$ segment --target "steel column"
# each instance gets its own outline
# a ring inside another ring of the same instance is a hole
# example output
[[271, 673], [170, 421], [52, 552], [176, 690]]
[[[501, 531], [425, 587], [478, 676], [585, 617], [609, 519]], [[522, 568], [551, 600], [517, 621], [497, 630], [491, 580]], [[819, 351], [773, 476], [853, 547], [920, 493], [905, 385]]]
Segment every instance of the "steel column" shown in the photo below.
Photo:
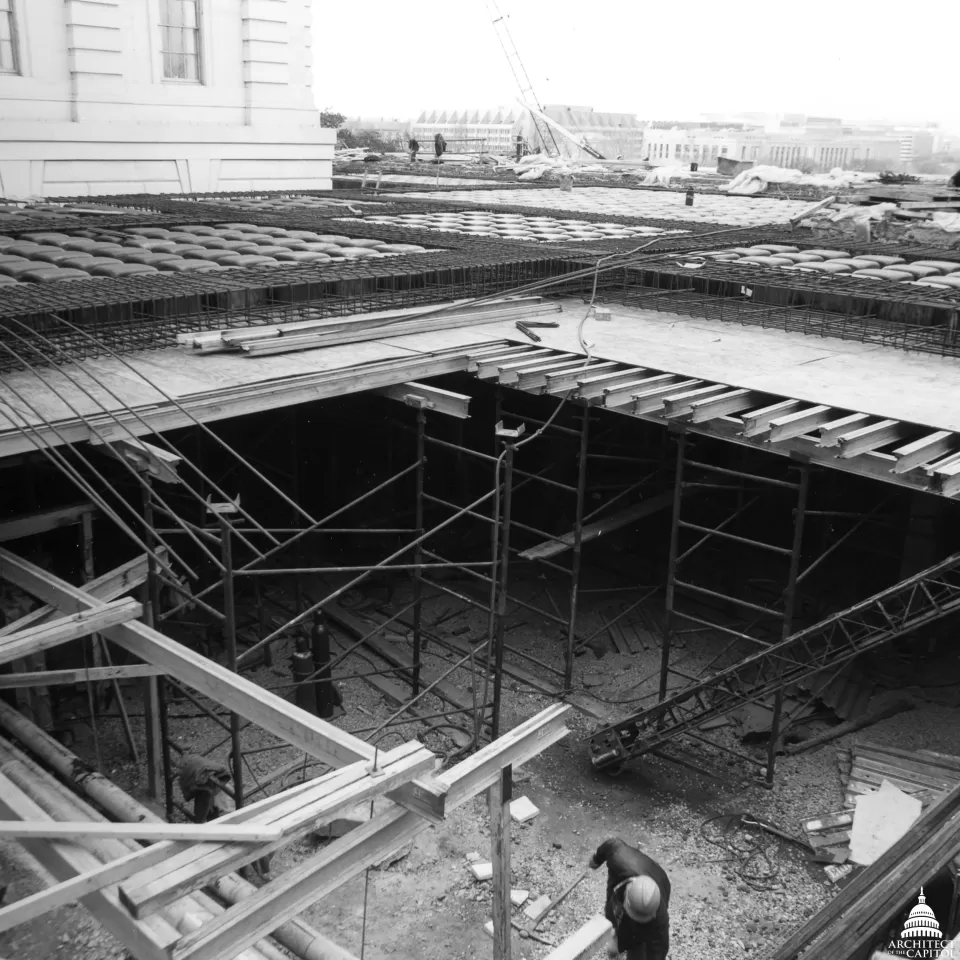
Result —
[[[223, 627], [227, 656], [227, 665], [235, 674], [238, 670], [234, 576], [232, 544], [233, 531], [229, 518], [225, 513], [217, 512], [221, 538], [221, 560], [224, 566], [223, 583], [224, 612], [225, 618]], [[240, 736], [241, 720], [238, 714], [231, 712], [230, 719], [231, 750], [234, 785], [234, 798], [237, 809], [243, 806], [243, 760]]]
[[496, 621], [494, 651], [494, 681], [491, 738], [495, 740], [499, 735], [500, 712], [505, 635], [505, 619], [507, 608], [507, 593], [508, 585], [510, 525], [512, 498], [513, 470], [515, 451], [515, 443], [505, 438], [504, 443], [503, 474], [504, 476], [500, 531], [499, 576], [496, 604]]
[[572, 687], [573, 664], [576, 638], [576, 621], [578, 605], [578, 595], [581, 565], [583, 514], [587, 476], [590, 427], [590, 407], [584, 407], [581, 423], [581, 438], [579, 454], [572, 560], [570, 604], [564, 670], [564, 688], [569, 691]]
[[421, 406], [417, 412], [417, 445], [416, 449], [417, 467], [416, 474], [415, 525], [417, 542], [414, 555], [415, 570], [414, 575], [413, 644], [412, 696], [419, 694], [422, 651], [423, 647], [422, 628], [422, 603], [423, 583], [421, 566], [423, 559], [424, 510], [425, 442], [426, 412]]
[[685, 432], [680, 434], [677, 445], [674, 496], [669, 553], [665, 606], [666, 610], [666, 628], [664, 632], [661, 660], [658, 701], [664, 700], [667, 693], [671, 639], [674, 622], [675, 585], [677, 577], [679, 534], [680, 527], [679, 522], [682, 501], [684, 468], [687, 437]]

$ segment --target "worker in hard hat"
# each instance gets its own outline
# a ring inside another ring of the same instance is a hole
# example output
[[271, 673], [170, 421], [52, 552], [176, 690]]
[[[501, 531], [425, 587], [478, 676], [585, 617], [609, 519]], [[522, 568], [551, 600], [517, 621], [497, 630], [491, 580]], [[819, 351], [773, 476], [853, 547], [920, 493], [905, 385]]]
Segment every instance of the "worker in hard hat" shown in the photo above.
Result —
[[614, 939], [608, 947], [608, 955], [613, 957], [625, 952], [628, 960], [665, 960], [669, 950], [669, 914], [670, 882], [663, 868], [654, 860], [620, 838], [610, 838], [601, 844], [589, 862], [589, 868], [596, 869], [605, 864], [608, 870], [607, 893], [605, 915], [614, 927]]

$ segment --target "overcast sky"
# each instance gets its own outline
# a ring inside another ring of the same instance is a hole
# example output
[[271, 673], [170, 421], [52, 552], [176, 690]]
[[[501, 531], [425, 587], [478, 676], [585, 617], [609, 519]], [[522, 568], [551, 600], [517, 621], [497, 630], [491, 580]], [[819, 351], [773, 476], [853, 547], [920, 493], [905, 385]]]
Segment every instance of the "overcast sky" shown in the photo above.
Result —
[[[713, 0], [614, 2], [555, 0], [502, 0], [500, 7], [540, 101], [635, 113], [641, 119], [698, 119], [701, 113], [745, 110], [841, 117], [845, 119], [936, 120], [960, 134], [959, 0], [913, 0], [909, 4], [842, 0], [734, 4]], [[351, 115], [409, 118], [424, 109], [514, 105], [518, 92], [484, 0], [354, 0], [337, 4], [314, 0], [314, 56], [317, 105]]]

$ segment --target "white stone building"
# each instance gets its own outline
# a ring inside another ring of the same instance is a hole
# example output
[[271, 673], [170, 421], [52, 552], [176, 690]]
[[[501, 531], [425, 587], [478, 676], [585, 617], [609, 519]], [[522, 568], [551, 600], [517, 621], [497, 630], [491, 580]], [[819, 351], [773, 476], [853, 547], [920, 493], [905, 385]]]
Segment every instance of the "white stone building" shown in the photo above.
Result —
[[0, 0], [0, 194], [7, 197], [101, 195], [130, 192], [175, 193], [331, 187], [334, 130], [321, 128], [312, 92], [311, 12], [310, 0]]

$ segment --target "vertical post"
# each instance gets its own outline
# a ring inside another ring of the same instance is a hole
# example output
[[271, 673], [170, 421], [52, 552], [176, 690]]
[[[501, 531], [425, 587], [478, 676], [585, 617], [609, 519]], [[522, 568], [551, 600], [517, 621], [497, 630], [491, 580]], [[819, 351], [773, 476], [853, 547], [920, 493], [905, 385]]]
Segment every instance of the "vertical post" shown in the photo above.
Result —
[[589, 440], [590, 410], [589, 406], [584, 406], [581, 427], [581, 440], [579, 453], [578, 476], [576, 499], [576, 511], [574, 523], [574, 539], [572, 559], [571, 586], [567, 643], [565, 657], [564, 688], [569, 691], [572, 687], [572, 681], [580, 573], [581, 567], [582, 537], [582, 522], [587, 473]]
[[[414, 572], [413, 646], [412, 694], [415, 698], [419, 694], [422, 650], [422, 573], [420, 565], [423, 559], [423, 551], [422, 544], [418, 543], [415, 549], [414, 563], [418, 565]], [[415, 518], [416, 538], [422, 537], [424, 532], [424, 504], [425, 456], [425, 438], [426, 412], [421, 406], [417, 412], [417, 451]]]
[[494, 960], [511, 960], [511, 931], [510, 806], [512, 795], [512, 766], [508, 765], [501, 769], [499, 781], [489, 788], [489, 799], [491, 826], [491, 849], [493, 896]]
[[509, 552], [513, 473], [515, 449], [514, 441], [522, 432], [522, 427], [516, 430], [504, 430], [500, 422], [497, 429], [497, 434], [504, 442], [505, 449], [503, 463], [504, 486], [501, 510], [501, 522], [499, 569], [499, 576], [496, 603], [496, 623], [494, 651], [494, 677], [491, 739], [495, 740], [499, 735], [499, 729], [505, 632], [505, 619], [507, 607]]
[[[227, 514], [219, 511], [217, 517], [220, 525], [221, 543], [221, 561], [223, 565], [224, 603], [224, 630], [228, 669], [237, 673], [237, 645], [234, 586], [234, 571], [232, 551], [232, 525]], [[238, 809], [243, 806], [243, 788], [242, 755], [240, 736], [240, 719], [237, 713], [230, 712], [230, 728], [232, 748], [232, 761], [235, 797], [235, 804]]]
[[661, 659], [659, 694], [659, 701], [664, 701], [667, 692], [670, 650], [674, 616], [675, 586], [679, 538], [679, 523], [682, 500], [684, 462], [687, 436], [684, 432], [678, 437], [672, 522], [669, 551], [668, 572], [666, 590], [666, 618]]
[[[300, 464], [298, 442], [298, 409], [294, 406], [291, 411], [290, 420], [291, 428], [290, 445], [293, 461], [291, 466], [292, 482], [292, 498], [296, 504], [301, 504], [300, 477]], [[300, 615], [302, 611], [301, 575], [297, 572], [294, 576], [295, 597], [294, 607], [296, 616]], [[302, 549], [304, 538], [300, 538], [294, 546], [295, 553], [294, 560], [294, 566], [298, 568], [302, 566]], [[300, 517], [294, 509], [292, 519], [292, 527], [300, 526]], [[271, 654], [267, 654], [268, 659]]]
[[[801, 474], [796, 507], [794, 511], [794, 531], [788, 580], [784, 597], [784, 614], [782, 630], [782, 639], [792, 635], [796, 604], [796, 589], [801, 557], [803, 532], [809, 488], [810, 467], [805, 463], [801, 468]], [[783, 704], [784, 692], [782, 687], [776, 691], [766, 771], [766, 784], [771, 787], [773, 783]]]
[[[95, 577], [93, 529], [93, 517], [91, 512], [84, 512], [81, 517], [82, 539], [83, 569], [84, 583], [88, 582]], [[91, 653], [91, 661], [94, 667], [99, 667], [103, 665], [100, 637], [97, 633], [90, 637]]]
[[[148, 793], [155, 802], [160, 802], [160, 785], [169, 783], [166, 775], [169, 759], [166, 737], [166, 714], [161, 677], [148, 677], [143, 680], [144, 699]], [[160, 584], [155, 556], [156, 540], [153, 533], [154, 525], [152, 503], [152, 482], [149, 473], [142, 473], [142, 505], [145, 527], [145, 542], [148, 548], [148, 573], [145, 593], [146, 597], [144, 620], [148, 626], [157, 627], [160, 615]], [[172, 814], [172, 793], [166, 789], [164, 798], [168, 820]]]

